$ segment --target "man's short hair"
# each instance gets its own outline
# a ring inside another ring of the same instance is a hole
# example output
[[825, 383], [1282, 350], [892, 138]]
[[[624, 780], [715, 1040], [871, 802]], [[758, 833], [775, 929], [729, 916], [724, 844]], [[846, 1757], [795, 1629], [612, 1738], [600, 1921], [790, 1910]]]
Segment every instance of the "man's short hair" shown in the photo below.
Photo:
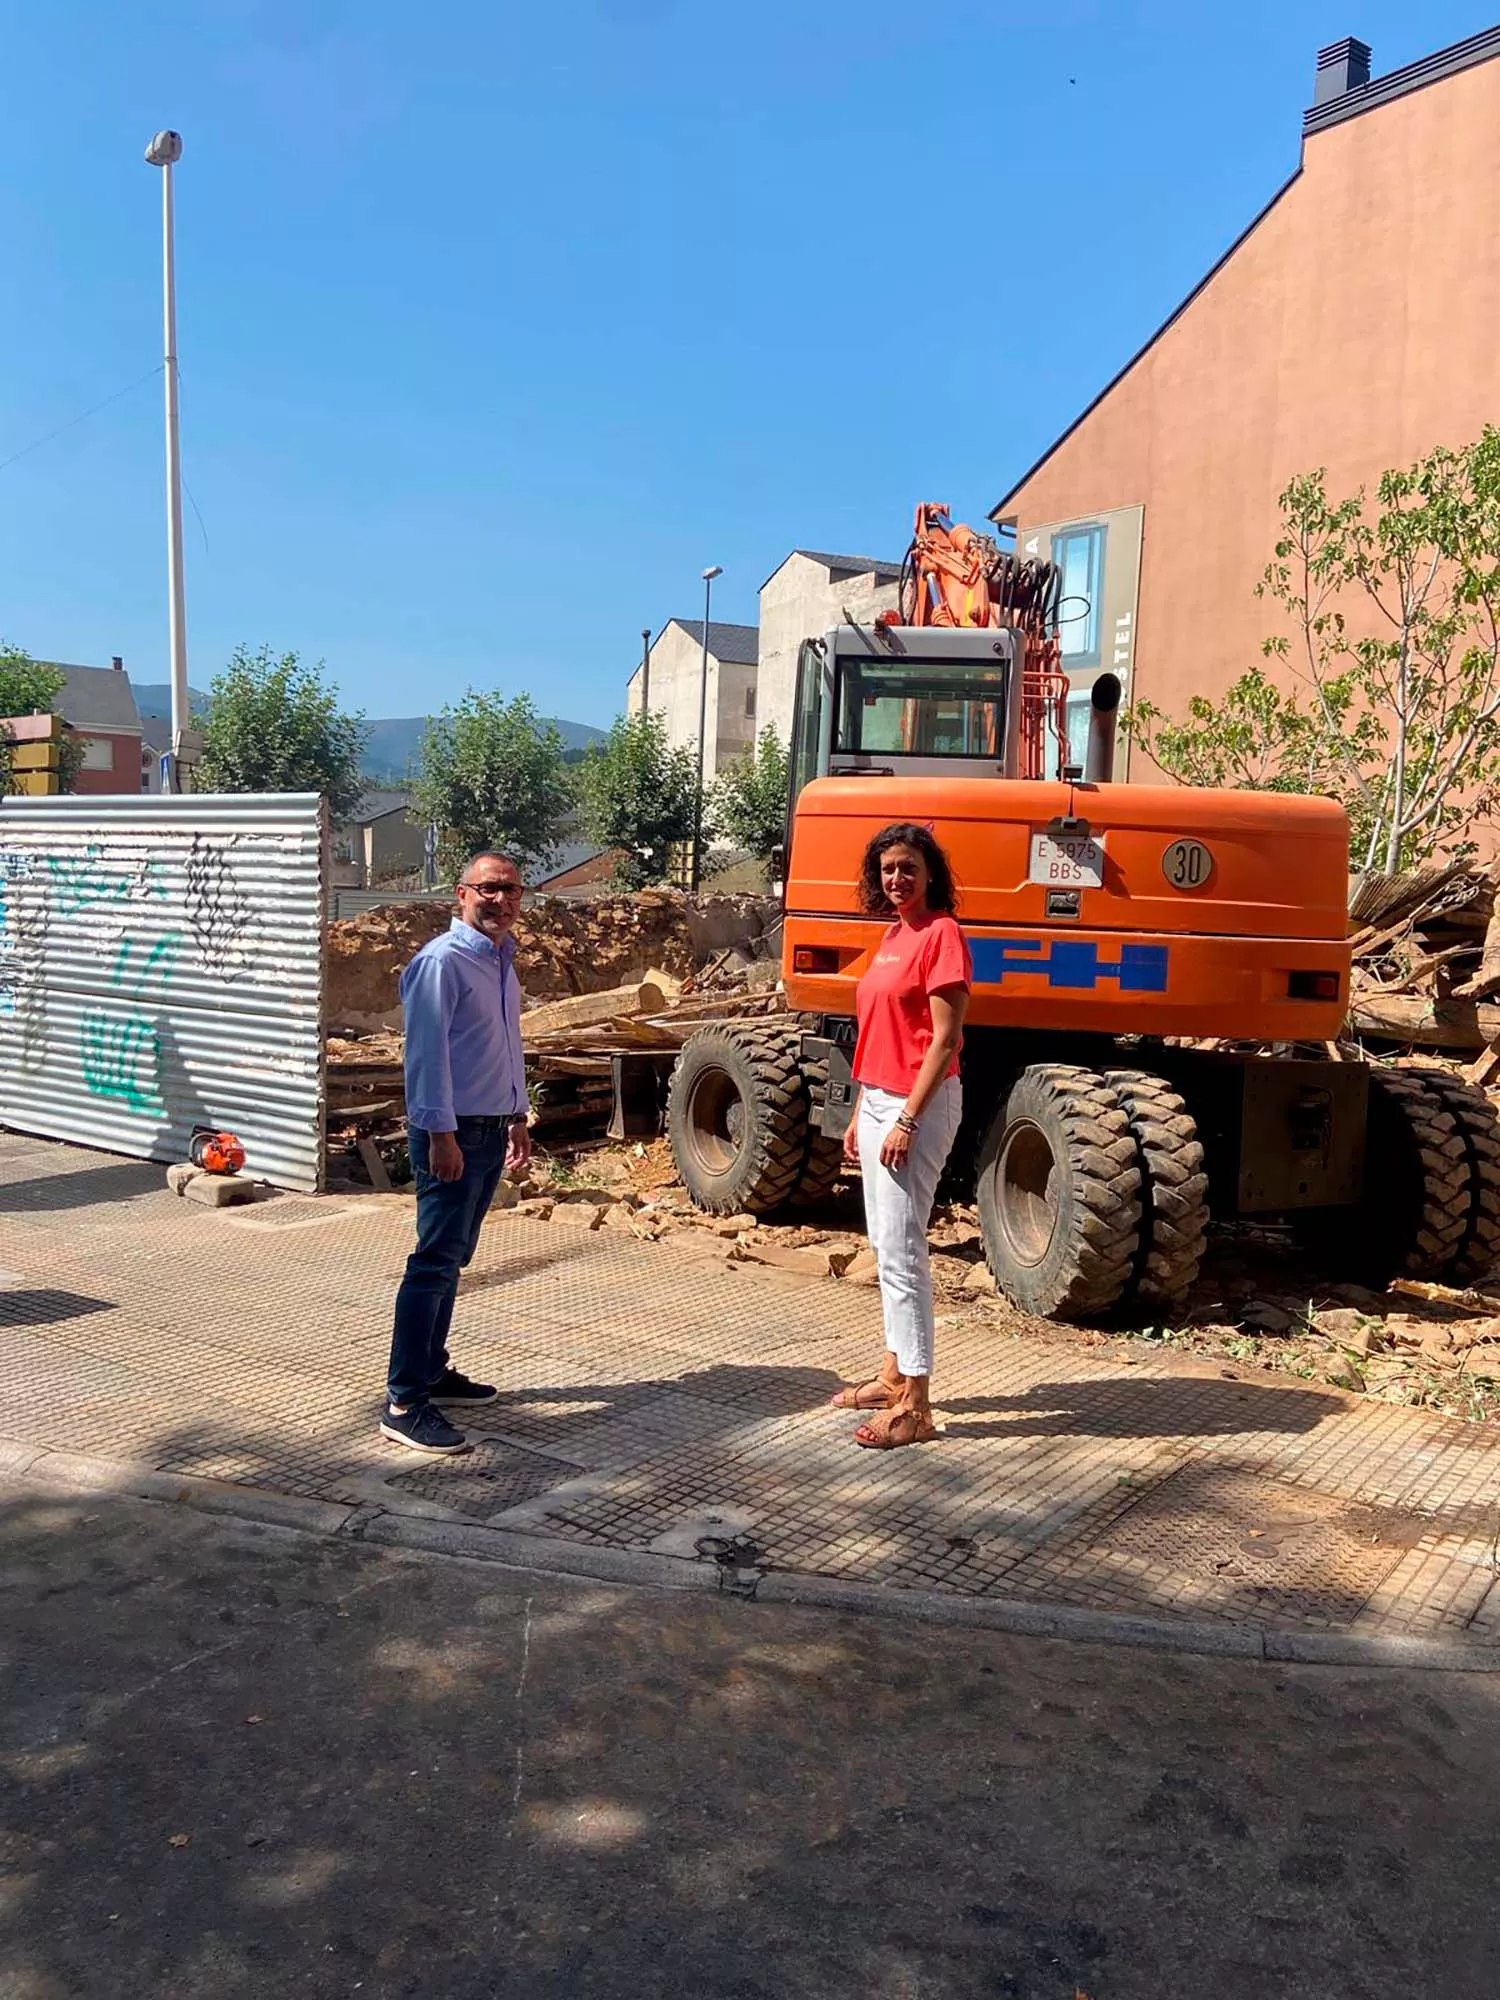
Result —
[[515, 869], [518, 876], [523, 876], [524, 872], [516, 859], [503, 851], [491, 848], [484, 848], [474, 852], [465, 863], [458, 879], [459, 886], [466, 886], [476, 864], [485, 859], [490, 859], [505, 863]]

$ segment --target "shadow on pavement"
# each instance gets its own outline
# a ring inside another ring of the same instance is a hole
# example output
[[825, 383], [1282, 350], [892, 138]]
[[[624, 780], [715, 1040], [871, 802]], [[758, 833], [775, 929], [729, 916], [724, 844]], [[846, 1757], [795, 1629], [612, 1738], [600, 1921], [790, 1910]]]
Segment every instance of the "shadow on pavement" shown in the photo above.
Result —
[[94, 1492], [80, 1498], [0, 1487], [4, 1897], [0, 1899], [0, 1987], [18, 2000], [334, 2000], [721, 2000], [1072, 2000], [1214, 1995], [1216, 2000], [1492, 2000], [1494, 1875], [1500, 1852], [1500, 1743], [1494, 1681], [1157, 1656], [908, 1626], [705, 1596], [621, 1590], [281, 1533]]
[[0, 1183], [0, 1211], [39, 1212], [88, 1208], [97, 1204], [161, 1193], [164, 1170], [159, 1163], [124, 1160], [109, 1165]]
[[115, 1310], [115, 1302], [55, 1289], [7, 1289], [0, 1286], [0, 1325], [30, 1326], [61, 1323], [90, 1314]]
[[[1018, 1397], [958, 1397], [941, 1399], [943, 1408], [965, 1420], [953, 1427], [952, 1438], [1088, 1435], [1105, 1437], [1214, 1436], [1246, 1432], [1299, 1434], [1308, 1432], [1346, 1407], [1338, 1398], [1321, 1392], [1284, 1387], [1264, 1388], [1237, 1379], [1232, 1382], [1186, 1377], [1042, 1383]], [[993, 1416], [993, 1422], [973, 1421], [971, 1415]]]

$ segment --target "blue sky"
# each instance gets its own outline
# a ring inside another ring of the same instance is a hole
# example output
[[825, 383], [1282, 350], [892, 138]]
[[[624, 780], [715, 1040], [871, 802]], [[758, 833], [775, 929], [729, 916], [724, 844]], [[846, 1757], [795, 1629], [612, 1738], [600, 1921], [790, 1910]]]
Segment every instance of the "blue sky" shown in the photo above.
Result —
[[881, 0], [554, 0], [552, 5], [401, 0], [1, 0], [9, 163], [0, 196], [8, 309], [0, 320], [0, 461], [0, 548], [0, 635], [40, 656], [101, 663], [120, 652], [138, 681], [166, 678], [160, 375], [46, 443], [27, 446], [149, 371], [160, 356], [159, 180], [141, 150], [159, 125], [185, 135], [177, 182], [180, 346], [187, 522], [189, 673], [203, 687], [240, 639], [324, 659], [349, 703], [377, 716], [427, 712], [472, 686], [533, 694], [544, 711], [602, 724], [617, 710], [643, 625], [698, 613], [703, 565], [722, 563], [714, 616], [753, 621], [758, 583], [794, 545], [899, 556], [916, 499], [942, 499], [976, 520], [1154, 328], [1294, 167], [1318, 46], [1353, 32], [1372, 44], [1377, 75], [1490, 25], [1485, 8], [1439, 0], [1265, 0], [1257, 8], [1078, 0], [1034, 12], [957, 0], [940, 10]]

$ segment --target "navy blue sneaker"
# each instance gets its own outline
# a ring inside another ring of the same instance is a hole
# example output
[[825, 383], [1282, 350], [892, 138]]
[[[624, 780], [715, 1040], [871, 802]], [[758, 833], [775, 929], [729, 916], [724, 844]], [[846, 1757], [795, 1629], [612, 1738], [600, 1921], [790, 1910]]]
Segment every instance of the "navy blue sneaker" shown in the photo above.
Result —
[[448, 1365], [439, 1380], [430, 1387], [428, 1394], [431, 1401], [449, 1404], [472, 1405], [486, 1403], [496, 1399], [499, 1393], [496, 1387], [473, 1381], [457, 1370]]
[[429, 1403], [414, 1405], [398, 1415], [387, 1403], [380, 1427], [381, 1436], [422, 1452], [437, 1454], [451, 1454], [466, 1449], [466, 1439], [439, 1410]]

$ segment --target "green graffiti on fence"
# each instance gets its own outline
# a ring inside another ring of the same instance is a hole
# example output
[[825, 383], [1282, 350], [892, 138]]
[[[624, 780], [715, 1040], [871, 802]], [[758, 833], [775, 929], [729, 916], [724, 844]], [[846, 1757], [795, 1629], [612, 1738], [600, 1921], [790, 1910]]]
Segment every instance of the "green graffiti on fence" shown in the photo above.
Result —
[[[118, 1101], [139, 1113], [157, 1113], [164, 1109], [161, 1086], [161, 1045], [157, 1027], [144, 1012], [119, 1013], [103, 1008], [91, 1008], [84, 1014], [80, 1037], [81, 1067], [85, 1088], [92, 1096]], [[139, 1001], [155, 975], [166, 985], [184, 941], [181, 931], [168, 931], [154, 941], [128, 932], [120, 939], [108, 976], [109, 982], [126, 1000]]]
[[160, 1042], [155, 1026], [144, 1014], [114, 1015], [92, 1008], [83, 1018], [80, 1050], [85, 1088], [96, 1097], [120, 1101], [136, 1112], [159, 1112], [164, 1108], [160, 1088]]

